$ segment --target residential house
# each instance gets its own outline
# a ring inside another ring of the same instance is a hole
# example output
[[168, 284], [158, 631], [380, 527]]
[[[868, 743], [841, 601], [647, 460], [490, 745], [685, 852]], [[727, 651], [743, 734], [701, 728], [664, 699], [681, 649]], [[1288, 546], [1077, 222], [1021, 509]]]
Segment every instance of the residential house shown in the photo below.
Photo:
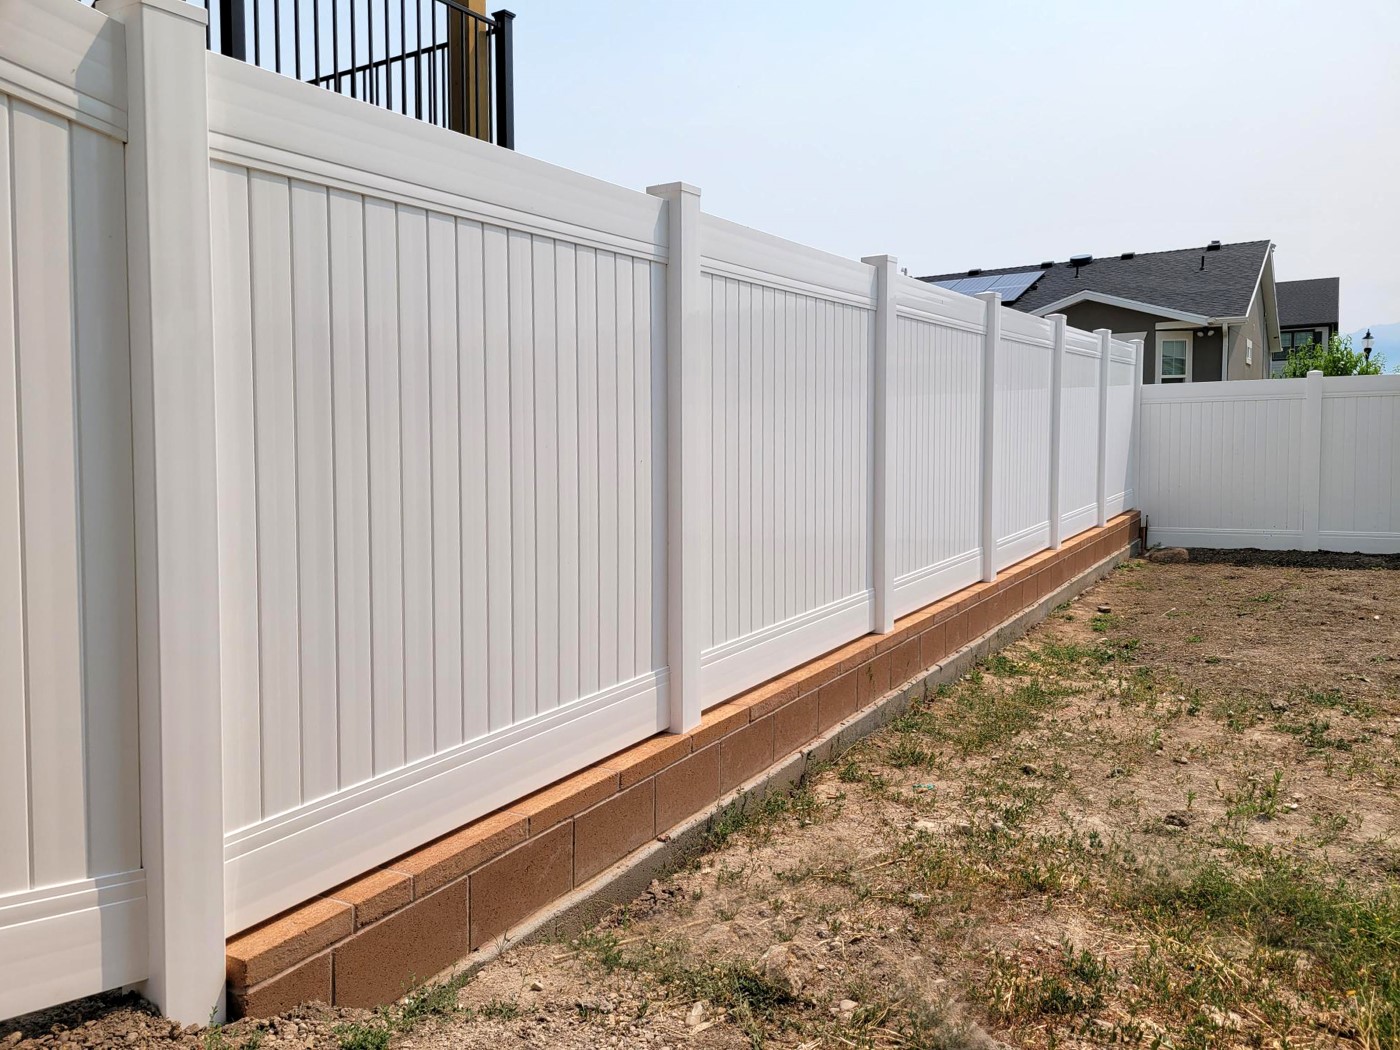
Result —
[[1271, 240], [1259, 240], [1145, 253], [1126, 252], [1112, 257], [1075, 256], [1067, 261], [927, 276], [920, 279], [969, 294], [990, 290], [1001, 291], [1004, 304], [1035, 315], [1065, 314], [1070, 325], [1083, 329], [1111, 328], [1117, 338], [1144, 340], [1143, 380], [1146, 384], [1267, 378], [1271, 360], [1280, 350], [1279, 309], [1276, 297]]
[[1290, 351], [1310, 343], [1325, 345], [1339, 330], [1339, 277], [1331, 277], [1281, 282], [1276, 283], [1276, 292], [1279, 310], [1280, 348], [1271, 355], [1270, 374], [1281, 374]]

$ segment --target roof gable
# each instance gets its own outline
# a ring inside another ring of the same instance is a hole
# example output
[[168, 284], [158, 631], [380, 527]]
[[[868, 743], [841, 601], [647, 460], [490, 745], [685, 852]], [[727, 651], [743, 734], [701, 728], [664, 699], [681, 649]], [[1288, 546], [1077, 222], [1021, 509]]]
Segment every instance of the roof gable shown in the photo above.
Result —
[[[1272, 242], [1261, 240], [1220, 245], [1218, 249], [1194, 248], [1099, 258], [1077, 268], [1068, 262], [1057, 262], [1049, 267], [1025, 266], [980, 271], [984, 276], [1040, 271], [1040, 276], [1009, 305], [1026, 312], [1039, 312], [1045, 307], [1091, 293], [1137, 303], [1150, 310], [1155, 306], [1177, 313], [1210, 318], [1239, 317], [1247, 314]], [[941, 285], [969, 277], [967, 272], [920, 278]]]

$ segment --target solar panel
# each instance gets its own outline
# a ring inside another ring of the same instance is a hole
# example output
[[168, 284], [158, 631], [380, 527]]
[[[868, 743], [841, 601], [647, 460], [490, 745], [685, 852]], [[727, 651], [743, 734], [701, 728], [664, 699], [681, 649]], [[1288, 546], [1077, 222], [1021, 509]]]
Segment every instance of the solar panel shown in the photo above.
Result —
[[1018, 273], [952, 278], [931, 282], [941, 287], [967, 295], [973, 295], [983, 292], [993, 291], [1001, 293], [1004, 302], [1011, 302], [1018, 298], [1042, 275], [1043, 271], [1039, 269]]

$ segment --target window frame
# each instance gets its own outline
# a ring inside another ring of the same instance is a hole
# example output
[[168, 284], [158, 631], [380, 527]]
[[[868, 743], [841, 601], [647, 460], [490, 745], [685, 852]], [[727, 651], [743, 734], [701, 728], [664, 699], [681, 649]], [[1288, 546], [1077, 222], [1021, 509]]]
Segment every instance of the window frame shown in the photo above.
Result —
[[[1193, 345], [1193, 331], [1186, 329], [1161, 329], [1155, 333], [1155, 353], [1156, 359], [1155, 382], [1160, 384], [1192, 383]], [[1170, 377], [1164, 377], [1162, 366], [1163, 356], [1163, 345], [1165, 340], [1183, 340], [1185, 344], [1185, 364], [1184, 375], [1174, 375]]]

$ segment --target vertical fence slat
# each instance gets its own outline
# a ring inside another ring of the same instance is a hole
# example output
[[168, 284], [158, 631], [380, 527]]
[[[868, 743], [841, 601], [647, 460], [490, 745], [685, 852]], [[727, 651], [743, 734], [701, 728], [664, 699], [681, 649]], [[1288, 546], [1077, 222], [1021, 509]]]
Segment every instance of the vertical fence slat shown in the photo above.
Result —
[[1061, 479], [1062, 471], [1062, 417], [1067, 318], [1061, 314], [1052, 314], [1048, 318], [1052, 325], [1052, 362], [1050, 383], [1051, 401], [1049, 447], [1049, 544], [1051, 549], [1061, 549], [1062, 543]]
[[328, 239], [330, 266], [332, 409], [336, 554], [336, 628], [339, 773], [342, 788], [370, 779], [374, 772], [373, 633], [371, 583], [370, 491], [364, 202], [361, 196], [332, 188], [328, 197]]
[[[1317, 369], [1307, 373], [1303, 410], [1301, 442], [1298, 450], [1301, 494], [1302, 548], [1306, 550], [1317, 550], [1320, 546], [1320, 528], [1322, 461], [1323, 373]], [[1348, 448], [1357, 448], [1353, 442]], [[1354, 415], [1350, 422], [1355, 425]]]
[[490, 638], [488, 504], [488, 392], [486, 382], [485, 325], [483, 271], [483, 229], [479, 223], [456, 220], [457, 266], [459, 425], [461, 448], [460, 473], [462, 642], [462, 738], [469, 741], [485, 734], [491, 726]]
[[[443, 750], [462, 742], [465, 697], [463, 691], [463, 546], [461, 478], [461, 430], [464, 425], [475, 425], [476, 419], [464, 422], [460, 402], [458, 322], [459, 317], [456, 219], [439, 213], [429, 213], [428, 222], [429, 387], [431, 402], [432, 617], [433, 681], [436, 749]], [[476, 355], [467, 353], [465, 367], [471, 366]]]
[[0, 730], [0, 844], [0, 894], [30, 888], [30, 849], [27, 724], [25, 679], [22, 522], [18, 380], [18, 347], [15, 340], [14, 276], [17, 263], [11, 217], [13, 212], [11, 107], [7, 98], [0, 101]]
[[1097, 514], [1096, 523], [1099, 528], [1105, 526], [1107, 521], [1108, 425], [1111, 373], [1111, 330], [1098, 328], [1094, 333], [1098, 341], [1099, 355], [1097, 450], [1097, 487], [1096, 492]]

